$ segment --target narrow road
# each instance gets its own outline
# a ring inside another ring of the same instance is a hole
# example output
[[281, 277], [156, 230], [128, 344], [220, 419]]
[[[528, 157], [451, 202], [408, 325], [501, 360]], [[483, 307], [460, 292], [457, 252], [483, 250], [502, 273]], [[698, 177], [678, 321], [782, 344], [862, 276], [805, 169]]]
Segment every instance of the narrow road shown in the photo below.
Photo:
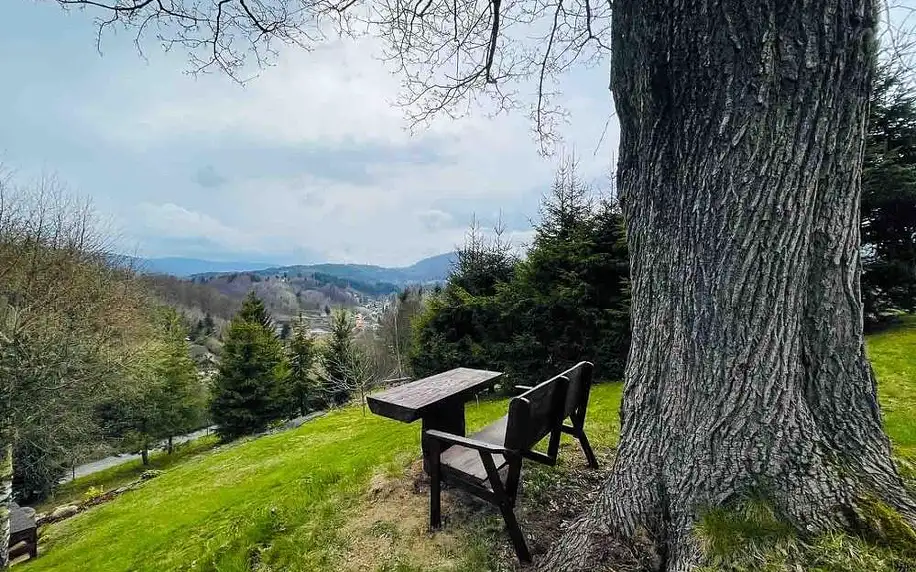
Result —
[[[74, 478], [80, 478], [142, 457], [138, 454], [130, 454], [126, 453], [105, 458], [78, 466], [58, 482], [62, 484], [68, 482]], [[184, 435], [174, 437], [172, 444], [176, 445], [197, 439], [210, 434], [216, 429], [215, 425]], [[280, 430], [289, 430], [300, 426], [304, 423], [322, 415], [326, 411], [317, 411], [288, 421], [281, 426]], [[151, 449], [166, 449], [168, 441], [163, 440]]]
[[[142, 457], [138, 454], [130, 454], [127, 453], [108, 457], [78, 466], [67, 474], [59, 483], [63, 484], [75, 478], [86, 476]], [[173, 437], [173, 444], [176, 445], [197, 439], [213, 432], [216, 426], [211, 426], [185, 435]], [[163, 440], [151, 449], [164, 449], [167, 445], [167, 440]]]

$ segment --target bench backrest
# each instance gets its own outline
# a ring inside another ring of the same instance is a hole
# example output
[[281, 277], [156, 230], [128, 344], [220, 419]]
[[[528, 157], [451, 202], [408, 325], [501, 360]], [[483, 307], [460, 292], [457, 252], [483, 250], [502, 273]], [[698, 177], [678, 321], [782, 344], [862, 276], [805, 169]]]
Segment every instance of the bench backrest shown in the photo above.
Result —
[[583, 361], [558, 375], [564, 376], [569, 380], [568, 387], [563, 414], [563, 419], [574, 417], [580, 415], [584, 417], [587, 407], [591, 388], [593, 380], [593, 371], [594, 367], [592, 363]]
[[504, 445], [509, 449], [520, 450], [529, 449], [556, 428], [563, 418], [563, 412], [569, 379], [563, 375], [558, 375], [526, 391], [510, 401], [508, 419]]

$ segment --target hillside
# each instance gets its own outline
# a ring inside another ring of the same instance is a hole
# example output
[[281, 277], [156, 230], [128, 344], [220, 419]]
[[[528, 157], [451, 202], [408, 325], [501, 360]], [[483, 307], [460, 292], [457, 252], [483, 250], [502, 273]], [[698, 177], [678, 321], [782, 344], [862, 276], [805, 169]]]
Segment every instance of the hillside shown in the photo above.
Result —
[[217, 261], [193, 258], [176, 257], [142, 258], [120, 255], [111, 255], [111, 260], [117, 264], [128, 266], [146, 274], [163, 274], [180, 278], [201, 277], [210, 277], [220, 274], [252, 272], [265, 276], [287, 273], [296, 274], [324, 273], [345, 279], [370, 283], [392, 283], [399, 286], [443, 281], [448, 275], [457, 256], [453, 251], [421, 260], [408, 267], [386, 267], [362, 264], [322, 263], [318, 264], [278, 266], [267, 263], [240, 261]]
[[[171, 469], [138, 490], [42, 531], [42, 557], [21, 567], [27, 571], [72, 570], [77, 561], [83, 571], [172, 570], [236, 571], [253, 570], [319, 571], [324, 570], [474, 571], [515, 568], [496, 511], [446, 495], [443, 514], [449, 515], [444, 530], [430, 536], [426, 531], [426, 490], [417, 476], [420, 426], [402, 424], [349, 408], [336, 411], [295, 430], [223, 447]], [[899, 455], [916, 461], [916, 320], [911, 319], [901, 326], [869, 338], [869, 354], [877, 373], [886, 426]], [[533, 537], [536, 553], [554, 538], [561, 523], [574, 515], [574, 503], [567, 502], [573, 482], [597, 487], [602, 475], [581, 470], [584, 458], [565, 437], [558, 469], [529, 466], [518, 519]], [[602, 384], [593, 390], [587, 427], [605, 469], [616, 440], [620, 384]], [[892, 570], [880, 548], [863, 548], [862, 542], [829, 538], [817, 570]], [[468, 428], [478, 427], [505, 413], [504, 400], [467, 405]], [[851, 546], [874, 558], [843, 567], [828, 558], [845, 557]], [[759, 569], [778, 570], [790, 569], [761, 561]], [[546, 499], [551, 499], [547, 517], [539, 520]], [[781, 550], [773, 558], [786, 557]]]
[[454, 253], [448, 253], [420, 261], [412, 266], [403, 268], [387, 268], [367, 265], [329, 264], [277, 267], [241, 272], [209, 272], [184, 278], [160, 273], [143, 274], [143, 279], [164, 302], [176, 308], [195, 323], [209, 313], [218, 323], [232, 317], [249, 291], [254, 290], [265, 302], [268, 309], [279, 322], [286, 322], [302, 312], [308, 315], [316, 326], [321, 324], [326, 308], [342, 307], [353, 308], [370, 316], [378, 312], [378, 300], [386, 297], [409, 285], [438, 282], [446, 278], [451, 269]]
[[271, 265], [267, 263], [236, 261], [217, 261], [179, 257], [165, 257], [161, 258], [154, 258], [136, 259], [138, 268], [142, 271], [154, 274], [165, 274], [182, 278], [203, 273], [237, 272], [263, 269]]
[[[262, 269], [252, 272], [263, 277], [282, 275], [306, 275], [318, 273], [334, 276], [344, 280], [365, 284], [392, 284], [399, 287], [411, 284], [421, 284], [444, 281], [450, 272], [456, 257], [455, 253], [451, 252], [424, 259], [408, 267], [392, 268], [372, 265], [327, 263], [308, 265], [276, 266]], [[217, 272], [206, 272], [193, 276], [197, 278], [210, 278], [220, 273]]]
[[457, 255], [452, 252], [424, 259], [408, 267], [398, 268], [390, 268], [368, 265], [342, 264], [323, 264], [264, 270], [267, 272], [286, 271], [319, 272], [328, 274], [351, 280], [370, 282], [387, 282], [402, 286], [408, 284], [444, 281], [449, 275]]

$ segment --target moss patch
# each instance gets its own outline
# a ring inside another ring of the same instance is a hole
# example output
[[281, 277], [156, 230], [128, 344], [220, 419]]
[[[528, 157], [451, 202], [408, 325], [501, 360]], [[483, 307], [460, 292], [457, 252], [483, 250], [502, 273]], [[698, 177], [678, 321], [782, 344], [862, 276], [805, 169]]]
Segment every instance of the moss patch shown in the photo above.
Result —
[[916, 534], [893, 509], [882, 503], [870, 500], [864, 501], [861, 508], [869, 533], [861, 537], [842, 533], [825, 534], [807, 538], [799, 536], [791, 525], [779, 519], [771, 505], [761, 500], [749, 500], [732, 507], [711, 510], [702, 516], [695, 532], [704, 550], [705, 561], [699, 571], [764, 572], [811, 571], [816, 572], [895, 572], [916, 570]]

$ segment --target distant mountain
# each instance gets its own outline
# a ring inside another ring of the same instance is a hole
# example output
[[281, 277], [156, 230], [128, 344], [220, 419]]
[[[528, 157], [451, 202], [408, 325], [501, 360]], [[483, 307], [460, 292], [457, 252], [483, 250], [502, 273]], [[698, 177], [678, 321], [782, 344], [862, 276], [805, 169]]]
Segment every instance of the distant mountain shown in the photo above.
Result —
[[191, 258], [179, 257], [147, 258], [137, 258], [124, 256], [118, 258], [129, 263], [142, 273], [155, 274], [165, 274], [183, 278], [199, 274], [250, 271], [261, 270], [272, 265], [267, 263], [232, 261], [215, 261]]
[[403, 269], [406, 275], [415, 277], [424, 281], [443, 281], [448, 278], [457, 260], [457, 252], [450, 252], [439, 255], [423, 259], [411, 266]]
[[[447, 253], [422, 260], [411, 266], [400, 268], [387, 268], [369, 265], [339, 264], [304, 265], [266, 268], [258, 263], [220, 262], [182, 258], [173, 258], [145, 260], [114, 256], [113, 263], [133, 266], [145, 274], [144, 279], [162, 301], [178, 309], [194, 323], [209, 314], [220, 323], [231, 318], [249, 291], [255, 291], [276, 319], [286, 321], [304, 311], [315, 326], [323, 326], [327, 318], [323, 310], [327, 307], [361, 308], [370, 315], [378, 309], [378, 300], [387, 297], [408, 285], [436, 283], [446, 280], [456, 258], [455, 253]], [[189, 270], [196, 267], [217, 268], [206, 272], [190, 274]]]
[[[328, 263], [309, 265], [273, 266], [250, 271], [262, 277], [278, 275], [305, 275], [322, 274], [360, 283], [404, 286], [410, 284], [420, 284], [444, 281], [448, 276], [456, 259], [456, 252], [451, 252], [424, 259], [408, 267], [391, 268], [372, 265]], [[195, 277], [210, 277], [227, 272], [218, 270], [199, 273]]]

